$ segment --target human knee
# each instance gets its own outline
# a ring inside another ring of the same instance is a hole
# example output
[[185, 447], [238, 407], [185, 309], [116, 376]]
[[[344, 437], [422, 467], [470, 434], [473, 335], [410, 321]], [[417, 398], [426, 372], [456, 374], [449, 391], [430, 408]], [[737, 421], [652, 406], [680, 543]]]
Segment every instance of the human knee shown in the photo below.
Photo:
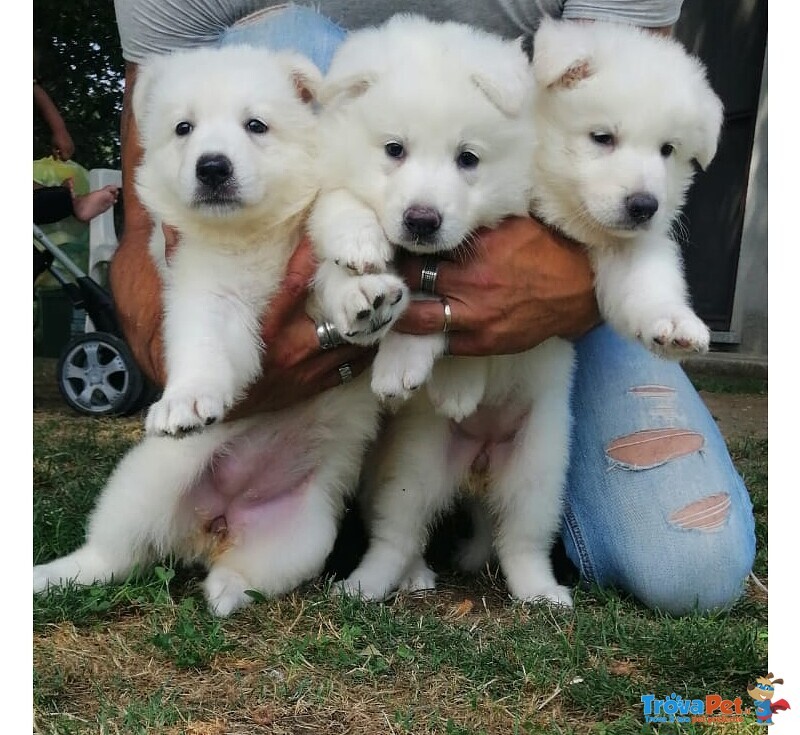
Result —
[[621, 585], [648, 607], [674, 615], [683, 615], [695, 612], [706, 613], [729, 608], [740, 598], [752, 566], [754, 551], [752, 541], [744, 534], [734, 533], [731, 525], [724, 521], [719, 526], [712, 516], [705, 526], [683, 527], [676, 525], [669, 529], [662, 545], [656, 544], [649, 559], [639, 557], [638, 562], [628, 564]]

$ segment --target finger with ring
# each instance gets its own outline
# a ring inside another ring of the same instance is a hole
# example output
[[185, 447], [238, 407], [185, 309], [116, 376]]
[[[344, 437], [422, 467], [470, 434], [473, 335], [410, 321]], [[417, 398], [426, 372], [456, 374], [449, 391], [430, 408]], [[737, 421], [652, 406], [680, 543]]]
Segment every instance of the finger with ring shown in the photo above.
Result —
[[421, 271], [420, 280], [420, 291], [426, 293], [433, 295], [435, 292], [435, 286], [438, 273], [439, 261], [433, 258], [427, 258], [424, 263]]
[[450, 305], [446, 299], [442, 299], [443, 310], [444, 314], [444, 322], [442, 332], [445, 333], [449, 332], [451, 326], [452, 318], [452, 313]]
[[346, 384], [353, 380], [353, 376], [354, 377], [351, 365], [348, 363], [344, 363], [338, 366], [338, 370], [341, 381], [342, 384]]
[[345, 343], [334, 324], [330, 322], [324, 322], [316, 325], [316, 331], [320, 346], [322, 350], [328, 350], [341, 345]]

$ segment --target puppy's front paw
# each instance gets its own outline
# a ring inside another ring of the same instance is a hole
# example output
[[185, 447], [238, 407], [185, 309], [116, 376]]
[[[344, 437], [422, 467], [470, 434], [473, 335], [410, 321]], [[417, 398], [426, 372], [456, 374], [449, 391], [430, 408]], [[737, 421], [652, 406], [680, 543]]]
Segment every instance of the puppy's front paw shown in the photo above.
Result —
[[708, 328], [691, 310], [683, 309], [671, 315], [653, 319], [640, 330], [639, 338], [648, 349], [664, 357], [679, 358], [692, 353], [704, 353], [708, 351], [710, 340], [710, 333]]
[[411, 356], [394, 361], [387, 359], [379, 360], [380, 350], [372, 366], [371, 386], [373, 393], [383, 401], [393, 406], [408, 400], [413, 392], [417, 390], [428, 380], [434, 360], [427, 360], [427, 355], [423, 355], [421, 360], [416, 360]]
[[362, 228], [348, 233], [343, 241], [332, 246], [330, 250], [336, 254], [333, 259], [336, 264], [356, 275], [385, 273], [389, 263], [394, 256], [394, 248], [381, 230], [370, 223]]
[[164, 435], [181, 436], [222, 420], [226, 412], [233, 404], [233, 394], [226, 395], [202, 390], [195, 391], [173, 390], [167, 389], [162, 398], [149, 409], [145, 423], [145, 429], [148, 434], [163, 436]]
[[431, 377], [435, 359], [443, 353], [444, 341], [440, 335], [414, 336], [398, 334], [391, 332], [381, 344], [372, 367], [371, 387], [374, 393], [383, 401], [396, 406], [398, 401], [405, 401]]
[[376, 343], [384, 336], [407, 307], [409, 300], [409, 292], [404, 282], [396, 275], [385, 273], [378, 275], [365, 275], [348, 277], [341, 284], [334, 295], [329, 291], [324, 304], [325, 309], [335, 326], [347, 341], [355, 344], [368, 345]]

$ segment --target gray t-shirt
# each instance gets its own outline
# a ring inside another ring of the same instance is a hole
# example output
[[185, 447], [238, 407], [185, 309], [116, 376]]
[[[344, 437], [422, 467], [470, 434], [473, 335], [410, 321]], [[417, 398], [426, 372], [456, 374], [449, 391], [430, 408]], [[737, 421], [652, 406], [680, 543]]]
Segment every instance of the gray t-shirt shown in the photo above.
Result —
[[[344, 29], [351, 30], [383, 22], [396, 12], [417, 12], [435, 20], [452, 20], [474, 25], [510, 38], [534, 32], [542, 15], [571, 19], [604, 20], [628, 23], [645, 27], [661, 27], [674, 24], [679, 17], [682, 0], [405, 0], [320, 0], [312, 5]], [[255, 11], [280, 5], [270, 0], [115, 0], [115, 10], [124, 59], [139, 64], [149, 54], [213, 44], [226, 28]]]

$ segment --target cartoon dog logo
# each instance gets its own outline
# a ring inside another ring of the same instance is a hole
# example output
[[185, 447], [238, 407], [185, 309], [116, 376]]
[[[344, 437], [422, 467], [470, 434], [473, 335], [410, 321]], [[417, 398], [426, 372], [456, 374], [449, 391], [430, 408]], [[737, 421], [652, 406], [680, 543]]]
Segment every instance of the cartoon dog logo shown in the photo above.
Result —
[[776, 702], [771, 701], [775, 692], [775, 684], [783, 684], [783, 678], [773, 678], [773, 673], [769, 673], [764, 677], [758, 677], [754, 686], [747, 690], [748, 694], [754, 701], [756, 718], [759, 725], [766, 726], [774, 724], [772, 718], [774, 713], [785, 710], [790, 709], [789, 703], [784, 699], [777, 700]]

